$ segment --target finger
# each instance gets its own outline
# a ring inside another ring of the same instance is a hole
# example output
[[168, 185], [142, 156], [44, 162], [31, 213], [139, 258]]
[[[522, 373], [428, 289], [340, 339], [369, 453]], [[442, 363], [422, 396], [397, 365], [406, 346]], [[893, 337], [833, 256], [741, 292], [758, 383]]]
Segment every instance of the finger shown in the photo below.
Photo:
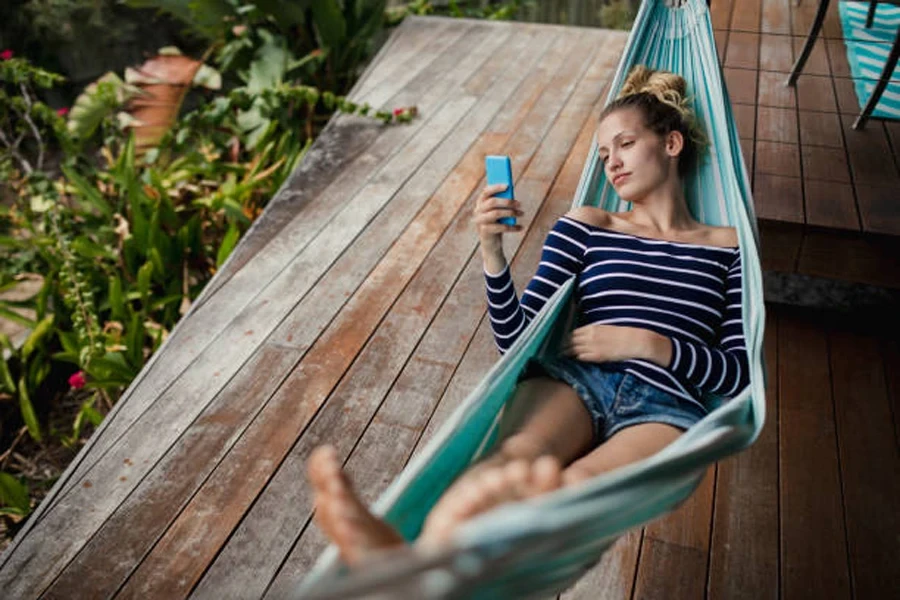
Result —
[[507, 209], [495, 209], [479, 213], [474, 217], [476, 221], [485, 223], [492, 222], [504, 217], [518, 217], [523, 216], [523, 212], [519, 211]]

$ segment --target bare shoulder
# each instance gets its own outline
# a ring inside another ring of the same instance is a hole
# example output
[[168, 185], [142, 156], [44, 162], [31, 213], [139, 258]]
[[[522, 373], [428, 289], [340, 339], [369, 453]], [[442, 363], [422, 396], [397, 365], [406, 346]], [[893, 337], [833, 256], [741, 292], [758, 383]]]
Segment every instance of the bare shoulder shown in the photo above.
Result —
[[608, 227], [610, 223], [610, 216], [608, 212], [600, 208], [589, 206], [580, 206], [572, 209], [566, 213], [566, 217], [588, 224], [598, 227]]
[[736, 247], [738, 243], [737, 233], [735, 228], [722, 226], [707, 226], [702, 229], [700, 233], [703, 239], [702, 243], [709, 245], [724, 247]]

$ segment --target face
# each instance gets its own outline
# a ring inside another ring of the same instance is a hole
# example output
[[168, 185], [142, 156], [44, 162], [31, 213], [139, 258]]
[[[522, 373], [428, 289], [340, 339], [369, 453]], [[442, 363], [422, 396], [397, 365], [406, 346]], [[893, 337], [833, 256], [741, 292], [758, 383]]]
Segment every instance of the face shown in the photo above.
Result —
[[677, 157], [681, 150], [681, 136], [676, 132], [663, 137], [646, 128], [641, 112], [634, 108], [624, 108], [608, 114], [599, 124], [597, 134], [600, 158], [603, 162], [606, 175], [620, 197], [629, 202], [639, 200], [667, 182], [670, 177], [677, 177]]

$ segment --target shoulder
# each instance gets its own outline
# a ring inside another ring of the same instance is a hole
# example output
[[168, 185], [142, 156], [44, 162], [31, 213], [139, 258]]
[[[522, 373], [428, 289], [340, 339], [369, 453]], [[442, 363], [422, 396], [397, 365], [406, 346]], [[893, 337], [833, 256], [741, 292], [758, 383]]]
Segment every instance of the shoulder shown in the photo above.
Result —
[[609, 227], [611, 219], [608, 212], [600, 208], [589, 206], [580, 206], [572, 209], [566, 213], [565, 217], [587, 224], [599, 227]]
[[700, 240], [697, 242], [709, 245], [718, 246], [726, 248], [730, 248], [738, 246], [738, 241], [736, 229], [732, 227], [718, 226], [705, 226], [699, 233]]

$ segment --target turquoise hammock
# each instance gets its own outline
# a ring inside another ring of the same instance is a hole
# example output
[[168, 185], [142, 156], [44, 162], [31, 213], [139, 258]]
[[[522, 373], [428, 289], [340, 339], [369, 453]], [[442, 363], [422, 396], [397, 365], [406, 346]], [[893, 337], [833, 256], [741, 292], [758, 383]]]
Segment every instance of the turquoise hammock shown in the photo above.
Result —
[[[719, 66], [708, 8], [703, 0], [682, 0], [679, 6], [667, 6], [660, 0], [643, 1], [613, 81], [608, 102], [614, 98], [635, 63], [668, 70], [685, 76], [697, 116], [706, 127], [711, 149], [686, 180], [686, 194], [694, 217], [711, 225], [730, 225], [737, 229], [743, 264], [743, 325], [750, 366], [750, 385], [731, 401], [707, 397], [712, 412], [657, 455], [596, 478], [584, 484], [524, 502], [507, 505], [473, 519], [460, 528], [453, 547], [432, 554], [407, 549], [387, 554], [384, 560], [348, 575], [342, 572], [335, 547], [327, 549], [297, 593], [305, 598], [523, 598], [551, 596], [567, 588], [591, 567], [622, 533], [674, 509], [697, 488], [709, 464], [748, 447], [761, 432], [765, 414], [763, 355], [764, 304], [755, 215], [735, 123]], [[505, 401], [512, 397], [518, 376], [532, 356], [553, 352], [571, 323], [573, 279], [563, 286], [425, 448], [413, 459], [372, 508], [410, 540], [415, 539], [428, 512], [455, 478], [492, 447]], [[606, 180], [593, 143], [572, 206], [595, 205], [610, 211], [628, 210]]]

